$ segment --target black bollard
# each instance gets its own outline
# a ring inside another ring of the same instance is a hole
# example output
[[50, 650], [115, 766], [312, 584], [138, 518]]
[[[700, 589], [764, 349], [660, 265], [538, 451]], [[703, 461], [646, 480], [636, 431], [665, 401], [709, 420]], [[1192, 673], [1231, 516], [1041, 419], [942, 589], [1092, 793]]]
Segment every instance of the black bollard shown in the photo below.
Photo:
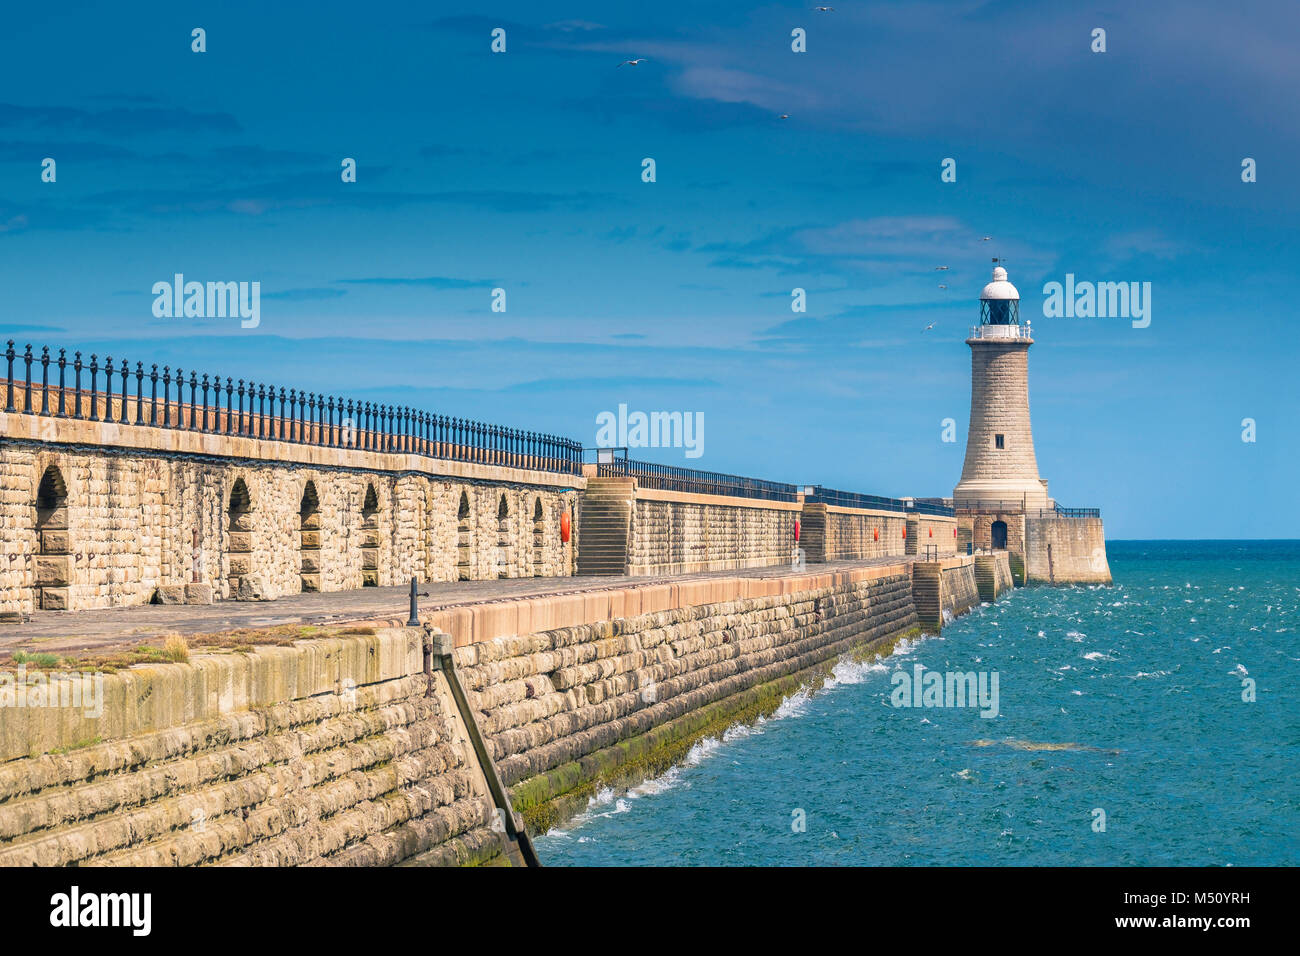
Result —
[[420, 621], [418, 616], [417, 595], [417, 579], [413, 575], [410, 582], [410, 611], [407, 626], [416, 627], [420, 626]]

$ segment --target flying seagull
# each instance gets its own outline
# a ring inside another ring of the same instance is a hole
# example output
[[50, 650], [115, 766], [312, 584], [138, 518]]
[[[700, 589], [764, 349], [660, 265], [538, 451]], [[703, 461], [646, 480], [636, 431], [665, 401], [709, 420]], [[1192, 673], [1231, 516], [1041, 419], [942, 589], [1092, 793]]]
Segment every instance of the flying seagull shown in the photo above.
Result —
[[942, 290], [946, 290], [948, 288], [947, 285], [941, 284], [937, 287]]
[[833, 12], [835, 8], [831, 6], [817, 6], [812, 9], [820, 12]]
[[789, 114], [784, 113], [779, 115], [779, 119], [787, 119], [789, 118]]
[[636, 66], [647, 59], [643, 57], [641, 58], [631, 59], [623, 61], [617, 66], [629, 65]]
[[991, 241], [993, 237], [989, 236], [986, 236], [982, 237], [981, 241]]
[[937, 266], [934, 271], [948, 271], [949, 267], [945, 265], [943, 266]]
[[929, 325], [924, 329], [923, 328], [923, 333], [927, 331], [932, 330], [935, 326], [936, 323], [932, 323]]

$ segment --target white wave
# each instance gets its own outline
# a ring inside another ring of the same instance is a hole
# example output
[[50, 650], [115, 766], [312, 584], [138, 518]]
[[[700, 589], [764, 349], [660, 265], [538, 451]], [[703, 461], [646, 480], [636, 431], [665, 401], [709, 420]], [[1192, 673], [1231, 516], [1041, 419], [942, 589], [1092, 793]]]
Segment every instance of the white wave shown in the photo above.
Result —
[[843, 685], [854, 685], [862, 683], [874, 674], [886, 673], [900, 665], [891, 658], [877, 658], [862, 661], [847, 659], [837, 662], [823, 684], [821, 689], [829, 689]]
[[691, 748], [682, 762], [684, 766], [691, 767], [699, 766], [704, 761], [717, 752], [724, 745], [717, 737], [705, 737], [696, 742]]
[[785, 698], [782, 702], [773, 712], [772, 719], [782, 719], [799, 716], [806, 712], [809, 703], [811, 699], [811, 693], [806, 687]]
[[728, 728], [723, 734], [722, 740], [725, 744], [757, 734], [762, 733], [762, 722], [757, 722], [754, 724], [738, 724]]

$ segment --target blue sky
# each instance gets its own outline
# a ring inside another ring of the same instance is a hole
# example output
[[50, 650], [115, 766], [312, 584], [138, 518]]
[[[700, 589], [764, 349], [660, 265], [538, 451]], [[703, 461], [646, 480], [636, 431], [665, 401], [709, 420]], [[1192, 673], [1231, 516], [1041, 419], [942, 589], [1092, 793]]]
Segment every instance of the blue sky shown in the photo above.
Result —
[[[7, 12], [0, 65], [0, 335], [170, 364], [560, 433], [594, 445], [598, 413], [619, 407], [704, 413], [704, 456], [687, 460], [681, 448], [643, 451], [648, 460], [879, 494], [949, 495], [960, 474], [969, 405], [968, 331], [993, 255], [1003, 256], [1035, 327], [1029, 382], [1039, 467], [1063, 505], [1103, 507], [1109, 537], [1300, 537], [1294, 493], [1300, 444], [1295, 307], [1300, 6], [1293, 3], [844, 2], [821, 14], [808, 4], [654, 3], [341, 4], [324, 1], [295, 10], [250, 3], [23, 6]], [[261, 326], [244, 331], [234, 319], [155, 319], [151, 286], [180, 272], [190, 279], [261, 282]], [[1084, 280], [1152, 282], [1152, 325], [1137, 330], [1124, 318], [1042, 318], [1043, 285], [1069, 272]], [[358, 160], [357, 183], [340, 182], [342, 158]], [[506, 29], [507, 53], [489, 52], [492, 28]], [[807, 289], [807, 313], [790, 312], [792, 288]], [[192, 28], [207, 30], [207, 53], [190, 52]], [[41, 183], [41, 159], [57, 159], [57, 182]], [[507, 312], [491, 312], [491, 288], [507, 289]], [[1241, 182], [1242, 158], [1257, 160], [1258, 182]], [[1093, 28], [1107, 30], [1107, 53], [1090, 52]], [[943, 158], [957, 159], [957, 182], [940, 182]], [[1256, 419], [1258, 441], [1241, 442], [1242, 418]], [[807, 53], [791, 52], [793, 28], [807, 30]], [[941, 442], [943, 418], [957, 420], [957, 443]], [[657, 182], [641, 182], [642, 158], [656, 159]]]

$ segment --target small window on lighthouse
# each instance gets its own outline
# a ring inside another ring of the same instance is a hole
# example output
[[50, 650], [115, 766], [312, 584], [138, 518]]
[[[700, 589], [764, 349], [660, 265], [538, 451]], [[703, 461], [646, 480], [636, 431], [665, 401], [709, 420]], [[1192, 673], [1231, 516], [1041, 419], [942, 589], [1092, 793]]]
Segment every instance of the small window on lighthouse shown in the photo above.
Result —
[[995, 447], [998, 449], [1005, 449], [1005, 440], [1003, 434], [995, 434]]

